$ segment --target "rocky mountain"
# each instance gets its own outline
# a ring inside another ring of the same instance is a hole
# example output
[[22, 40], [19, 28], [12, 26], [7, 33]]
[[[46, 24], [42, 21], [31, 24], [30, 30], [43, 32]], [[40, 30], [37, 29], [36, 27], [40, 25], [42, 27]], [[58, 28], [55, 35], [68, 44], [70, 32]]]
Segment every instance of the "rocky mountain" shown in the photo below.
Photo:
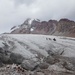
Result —
[[41, 34], [54, 35], [67, 36], [71, 36], [75, 37], [75, 22], [65, 18], [63, 19], [58, 20], [60, 21], [54, 20], [45, 21], [41, 21], [38, 19], [31, 19], [29, 18], [25, 20], [23, 24], [16, 26], [12, 27], [11, 30], [11, 34]]

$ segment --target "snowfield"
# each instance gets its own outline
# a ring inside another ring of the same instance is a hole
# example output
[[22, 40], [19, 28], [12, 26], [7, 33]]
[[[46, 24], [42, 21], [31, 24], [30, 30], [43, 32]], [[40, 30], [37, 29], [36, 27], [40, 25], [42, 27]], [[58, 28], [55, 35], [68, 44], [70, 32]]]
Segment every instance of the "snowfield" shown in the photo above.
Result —
[[[62, 56], [71, 57], [75, 57], [75, 38], [66, 37], [58, 36], [44, 35], [40, 35], [26, 34], [1, 34], [0, 37], [0, 47], [4, 47], [2, 46], [6, 44], [8, 45], [8, 50], [11, 51], [15, 53], [21, 54], [23, 56], [27, 59], [36, 58], [39, 54], [45, 57], [49, 56], [48, 55], [48, 51], [51, 51], [55, 53], [61, 54], [62, 52]], [[53, 40], [55, 37], [56, 41]]]

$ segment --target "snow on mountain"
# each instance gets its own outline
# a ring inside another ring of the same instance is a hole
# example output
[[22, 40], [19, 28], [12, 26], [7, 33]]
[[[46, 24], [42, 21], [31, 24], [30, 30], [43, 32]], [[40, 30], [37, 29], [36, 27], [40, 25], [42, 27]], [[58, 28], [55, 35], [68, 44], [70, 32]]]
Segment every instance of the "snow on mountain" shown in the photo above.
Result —
[[34, 26], [33, 28], [32, 25], [33, 21], [40, 22], [40, 20], [38, 19], [31, 19], [29, 18], [25, 20], [23, 24], [15, 26], [12, 27], [10, 32], [13, 33], [29, 33], [34, 30]]
[[[28, 34], [30, 35], [16, 34], [4, 34], [0, 35], [0, 46], [4, 47], [3, 46], [5, 42], [8, 46], [9, 51], [20, 54], [26, 58], [26, 59], [35, 58], [40, 54], [41, 55], [45, 57], [49, 56], [48, 55], [48, 51], [51, 51], [55, 53], [61, 54], [63, 52], [62, 56], [71, 57], [75, 57], [75, 38], [60, 37], [56, 36], [41, 35], [36, 35]], [[53, 40], [55, 37], [56, 41]]]
[[28, 25], [31, 25], [33, 20], [35, 19], [30, 19], [28, 23], [30, 24]]

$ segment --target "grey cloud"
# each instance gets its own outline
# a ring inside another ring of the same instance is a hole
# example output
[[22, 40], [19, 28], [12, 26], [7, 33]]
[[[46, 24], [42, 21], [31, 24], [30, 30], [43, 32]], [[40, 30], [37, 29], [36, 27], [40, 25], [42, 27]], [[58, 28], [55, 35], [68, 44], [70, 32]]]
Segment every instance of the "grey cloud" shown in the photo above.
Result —
[[24, 4], [28, 5], [32, 4], [35, 0], [11, 0], [14, 1], [15, 4], [17, 5]]

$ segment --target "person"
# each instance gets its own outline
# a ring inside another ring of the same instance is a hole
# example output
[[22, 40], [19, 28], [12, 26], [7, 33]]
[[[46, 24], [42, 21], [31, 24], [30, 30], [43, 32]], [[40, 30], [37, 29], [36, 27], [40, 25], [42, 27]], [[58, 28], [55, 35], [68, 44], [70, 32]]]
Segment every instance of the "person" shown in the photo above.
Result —
[[51, 38], [48, 39], [51, 40]]
[[45, 39], [48, 40], [48, 38]]
[[56, 41], [55, 37], [53, 40]]

